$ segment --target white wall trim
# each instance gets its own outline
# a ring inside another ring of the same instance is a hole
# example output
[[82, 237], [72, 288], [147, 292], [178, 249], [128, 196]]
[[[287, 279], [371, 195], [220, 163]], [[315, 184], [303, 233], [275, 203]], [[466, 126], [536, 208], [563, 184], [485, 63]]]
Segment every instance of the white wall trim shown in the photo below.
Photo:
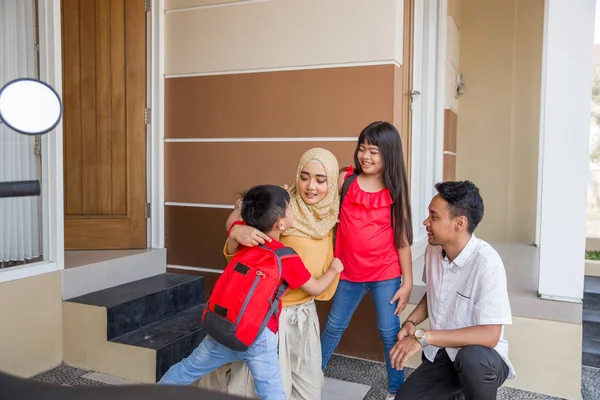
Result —
[[[427, 248], [428, 242], [428, 238], [425, 238], [415, 243], [411, 246], [412, 259], [413, 263], [415, 261], [424, 255]], [[420, 277], [418, 277], [418, 278], [420, 282]]]
[[413, 226], [414, 240], [418, 241], [426, 238], [424, 227], [420, 224], [427, 214], [427, 207], [435, 192], [435, 183], [443, 180], [443, 157], [445, 81], [445, 45], [446, 35], [445, 22], [446, 0], [415, 1], [413, 76], [413, 84], [412, 89], [420, 91], [421, 95], [416, 97], [413, 102], [412, 122], [411, 177], [411, 201], [413, 209]]
[[195, 6], [191, 6], [166, 10], [164, 13], [172, 13], [179, 12], [194, 11], [204, 9], [218, 8], [235, 6], [242, 5], [246, 5], [254, 3], [259, 3], [271, 1], [276, 1], [274, 0], [239, 0], [237, 1], [233, 0], [233, 1], [222, 3], [205, 5]]
[[445, 110], [449, 110], [453, 112], [457, 115], [458, 115], [458, 110], [456, 109], [452, 106], [446, 105], [444, 109]]
[[206, 208], [229, 209], [234, 209], [234, 205], [221, 204], [201, 203], [178, 202], [172, 202], [166, 201], [168, 202], [164, 202], [165, 206], [170, 206], [189, 207]]
[[[449, 20], [454, 26], [455, 26], [457, 31], [460, 33], [460, 29], [453, 16], [449, 15], [447, 15], [445, 19], [446, 19], [446, 24], [447, 26]], [[447, 0], [444, 0], [444, 5], [440, 4], [440, 18], [444, 18], [444, 15], [448, 14], [447, 13]], [[446, 51], [444, 51], [444, 57], [445, 61], [451, 64], [457, 72], [459, 70], [459, 66], [455, 65], [453, 61], [448, 61], [446, 53]], [[441, 9], [443, 7], [446, 14], [441, 14], [442, 10]], [[444, 32], [446, 32], [447, 27], [444, 27]], [[446, 41], [444, 41], [444, 46], [446, 43]]]
[[[42, 172], [44, 176], [42, 181], [43, 211], [46, 222], [43, 229], [48, 241], [48, 254], [43, 256], [59, 269], [64, 269], [64, 205], [63, 182], [63, 126], [61, 121], [53, 131], [43, 136], [42, 140], [46, 143], [46, 157], [43, 157]], [[62, 61], [61, 38], [61, 7], [60, 0], [40, 0], [39, 5], [40, 57], [40, 79], [51, 85], [62, 98]], [[48, 263], [38, 263], [23, 266], [24, 269], [31, 268], [31, 274], [48, 272]], [[22, 276], [16, 273], [17, 279]], [[29, 276], [26, 274], [21, 277]]]
[[544, 83], [542, 87], [542, 115], [540, 136], [543, 140], [541, 169], [540, 244], [539, 279], [538, 292], [542, 298], [578, 302], [582, 300], [585, 266], [586, 212], [588, 165], [590, 102], [593, 71], [593, 43], [596, 0], [580, 0], [576, 2], [567, 2], [563, 0], [546, 0], [545, 27], [543, 61]]
[[222, 274], [223, 270], [207, 268], [197, 267], [186, 266], [167, 264], [167, 268], [170, 269], [186, 270], [193, 271], [198, 271], [202, 272], [215, 273]]
[[534, 245], [539, 246], [540, 244], [541, 232], [541, 220], [542, 204], [543, 200], [542, 195], [542, 177], [544, 161], [543, 153], [544, 149], [545, 109], [546, 83], [547, 57], [548, 27], [548, 18], [549, 0], [544, 1], [544, 20], [543, 33], [542, 56], [541, 81], [540, 94], [540, 118], [539, 129], [538, 158], [537, 200], [536, 209], [536, 228]]
[[438, 0], [437, 19], [437, 36], [436, 81], [435, 130], [435, 135], [434, 144], [435, 150], [434, 157], [434, 183], [443, 181], [443, 166], [444, 162], [443, 158], [444, 150], [444, 120], [446, 83], [445, 85], [446, 69], [447, 19], [447, 0]]
[[152, 0], [150, 16], [152, 22], [151, 35], [151, 46], [152, 55], [151, 68], [152, 72], [151, 87], [151, 157], [149, 161], [151, 166], [151, 175], [150, 179], [151, 189], [151, 218], [149, 222], [151, 226], [151, 247], [155, 249], [161, 249], [165, 247], [164, 200], [164, 87], [164, 0]]
[[10, 282], [11, 281], [33, 277], [38, 275], [62, 270], [64, 266], [61, 267], [58, 262], [52, 261], [43, 261], [41, 262], [12, 267], [0, 270], [0, 283]]
[[164, 142], [181, 143], [221, 143], [244, 142], [356, 142], [358, 137], [285, 137], [263, 138], [242, 138], [238, 137], [230, 138], [224, 137], [222, 138], [168, 138], [164, 139]]
[[358, 67], [371, 66], [388, 65], [401, 66], [396, 60], [382, 60], [380, 61], [345, 63], [325, 64], [318, 64], [295, 66], [252, 69], [246, 69], [223, 71], [211, 71], [199, 73], [168, 74], [164, 77], [170, 79], [179, 78], [208, 76], [221, 75], [244, 74], [290, 71], [320, 69], [339, 68]]

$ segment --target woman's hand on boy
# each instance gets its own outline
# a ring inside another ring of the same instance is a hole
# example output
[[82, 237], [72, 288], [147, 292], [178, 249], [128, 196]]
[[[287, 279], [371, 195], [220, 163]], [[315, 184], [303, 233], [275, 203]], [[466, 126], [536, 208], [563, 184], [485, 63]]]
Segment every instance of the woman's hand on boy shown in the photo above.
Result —
[[408, 303], [412, 287], [408, 287], [408, 285], [403, 285], [397, 291], [391, 300], [390, 304], [397, 302], [396, 308], [394, 314], [395, 315], [399, 315], [406, 307]]
[[231, 230], [230, 234], [230, 238], [237, 242], [241, 245], [248, 247], [254, 247], [260, 244], [264, 244], [266, 242], [271, 242], [272, 240], [269, 236], [255, 228], [245, 225], [235, 225]]

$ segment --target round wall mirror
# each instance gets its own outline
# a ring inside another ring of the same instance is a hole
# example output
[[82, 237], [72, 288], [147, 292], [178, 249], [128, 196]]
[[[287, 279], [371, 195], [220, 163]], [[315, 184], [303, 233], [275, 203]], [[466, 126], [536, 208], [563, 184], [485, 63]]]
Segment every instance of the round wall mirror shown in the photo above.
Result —
[[30, 135], [37, 135], [44, 134], [54, 129], [61, 119], [62, 113], [62, 106], [60, 98], [56, 91], [46, 83], [35, 79], [27, 78], [12, 81], [6, 84], [0, 91], [0, 122], [2, 122], [12, 129], [20, 133]]

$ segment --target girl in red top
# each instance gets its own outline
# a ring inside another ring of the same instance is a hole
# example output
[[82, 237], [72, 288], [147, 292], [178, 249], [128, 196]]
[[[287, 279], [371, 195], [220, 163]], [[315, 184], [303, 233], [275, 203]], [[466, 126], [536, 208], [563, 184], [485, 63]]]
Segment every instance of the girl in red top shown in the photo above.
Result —
[[411, 211], [406, 173], [404, 165], [402, 146], [399, 133], [394, 126], [386, 122], [373, 122], [361, 132], [354, 155], [354, 168], [350, 167], [341, 176], [337, 186], [341, 189], [346, 179], [351, 179], [351, 183], [342, 201], [336, 237], [335, 256], [341, 260], [345, 268], [341, 276], [324, 331], [321, 337], [322, 355], [322, 366], [324, 370], [343, 333], [348, 326], [352, 316], [365, 294], [370, 291], [375, 305], [378, 330], [384, 345], [388, 379], [389, 398], [393, 399], [404, 381], [404, 371], [392, 368], [388, 354], [396, 342], [400, 327], [399, 313], [406, 307], [412, 288], [412, 259], [411, 255], [412, 235]]

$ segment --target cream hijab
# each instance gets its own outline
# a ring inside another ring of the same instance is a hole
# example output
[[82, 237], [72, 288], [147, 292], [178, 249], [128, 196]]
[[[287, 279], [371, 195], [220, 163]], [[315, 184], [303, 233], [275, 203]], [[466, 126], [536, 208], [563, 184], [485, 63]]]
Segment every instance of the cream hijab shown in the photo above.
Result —
[[[337, 222], [339, 209], [339, 195], [337, 186], [339, 171], [338, 163], [336, 158], [330, 151], [320, 148], [312, 148], [302, 156], [298, 166], [295, 183], [290, 189], [290, 194], [294, 218], [293, 226], [281, 234], [285, 236], [297, 236], [315, 239], [321, 239], [327, 235]], [[327, 178], [328, 191], [326, 197], [318, 203], [314, 205], [306, 205], [297, 190], [301, 172], [307, 163], [316, 161], [323, 165]]]

